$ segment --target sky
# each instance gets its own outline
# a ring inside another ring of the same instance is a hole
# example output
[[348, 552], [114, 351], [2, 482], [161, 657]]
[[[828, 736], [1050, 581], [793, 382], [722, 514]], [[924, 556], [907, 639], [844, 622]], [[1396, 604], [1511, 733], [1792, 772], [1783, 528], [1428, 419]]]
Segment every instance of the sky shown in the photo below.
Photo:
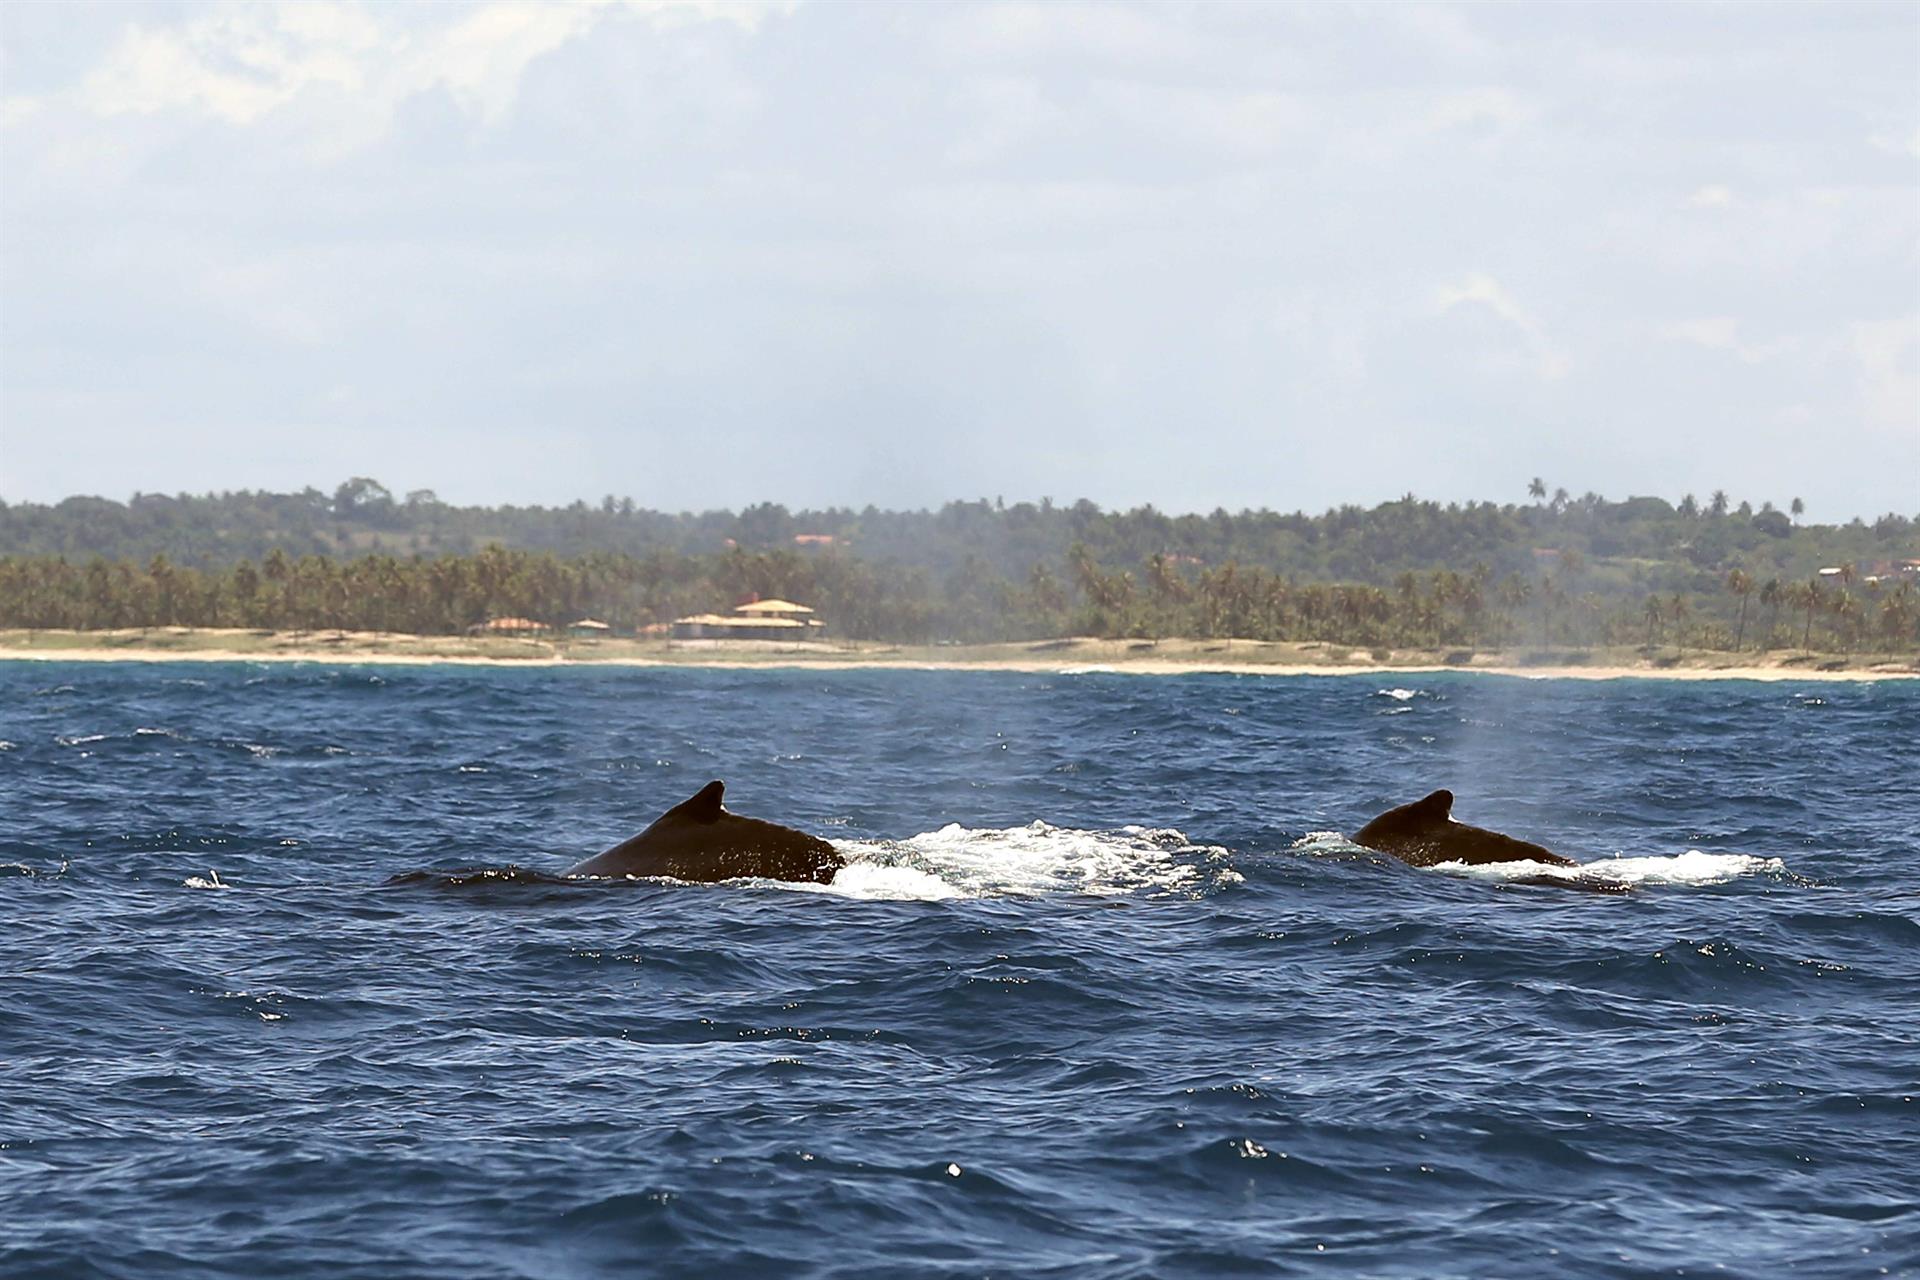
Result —
[[335, 485], [356, 474], [459, 502], [561, 503], [613, 494], [671, 511], [747, 505], [916, 507], [961, 498], [1310, 510], [1400, 497], [1524, 501], [1530, 478], [1570, 491], [1804, 502], [1814, 521], [1920, 508], [1920, 6], [1880, 5], [761, 4], [711, 0], [389, 5], [312, 3], [0, 4], [0, 500]]

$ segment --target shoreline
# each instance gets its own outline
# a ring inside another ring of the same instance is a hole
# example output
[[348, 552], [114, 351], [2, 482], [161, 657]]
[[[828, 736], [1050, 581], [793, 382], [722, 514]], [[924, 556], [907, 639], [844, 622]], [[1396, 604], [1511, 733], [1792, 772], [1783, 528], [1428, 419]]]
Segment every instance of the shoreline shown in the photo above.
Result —
[[465, 638], [374, 633], [287, 633], [263, 631], [162, 628], [143, 632], [0, 631], [0, 661], [151, 662], [253, 662], [399, 666], [564, 667], [847, 670], [971, 670], [1042, 674], [1190, 675], [1206, 674], [1390, 676], [1464, 672], [1534, 679], [1627, 679], [1843, 682], [1920, 679], [1920, 663], [1795, 652], [1736, 654], [1701, 651], [1645, 655], [1633, 650], [1507, 651], [1444, 656], [1431, 651], [1371, 651], [1327, 643], [1170, 639], [1153, 642], [1087, 639], [972, 645], [790, 644], [756, 641], [586, 641]]

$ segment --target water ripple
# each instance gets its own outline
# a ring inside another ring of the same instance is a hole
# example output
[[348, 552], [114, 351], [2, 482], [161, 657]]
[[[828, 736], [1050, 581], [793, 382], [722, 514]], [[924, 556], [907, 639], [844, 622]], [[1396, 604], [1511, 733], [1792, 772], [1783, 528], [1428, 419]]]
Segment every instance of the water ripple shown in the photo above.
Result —
[[[1530, 681], [1469, 676], [1143, 679], [1098, 673], [510, 671], [207, 664], [183, 680], [159, 665], [0, 665], [0, 1049], [9, 1088], [0, 1120], [1, 1272], [53, 1276], [1041, 1275], [1111, 1277], [1321, 1274], [1899, 1274], [1920, 1271], [1915, 1001], [1920, 985], [1920, 692], [1911, 687]], [[714, 776], [737, 809], [821, 832], [850, 858], [835, 885], [568, 883], [556, 871], [631, 834]], [[1615, 897], [1502, 886], [1512, 868], [1409, 869], [1338, 834], [1443, 784], [1467, 817], [1580, 857], [1569, 873], [1632, 884]]]

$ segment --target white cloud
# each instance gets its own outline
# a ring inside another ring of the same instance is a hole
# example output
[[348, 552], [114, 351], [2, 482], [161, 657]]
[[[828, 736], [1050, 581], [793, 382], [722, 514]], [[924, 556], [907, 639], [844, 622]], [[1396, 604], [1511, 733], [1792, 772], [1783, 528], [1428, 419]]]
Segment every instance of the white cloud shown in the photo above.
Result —
[[233, 9], [173, 28], [128, 27], [104, 61], [83, 82], [79, 97], [83, 105], [98, 115], [150, 114], [177, 108], [189, 109], [235, 124], [247, 124], [286, 102], [310, 84], [323, 83], [350, 91], [360, 86], [359, 60], [326, 43], [312, 44], [279, 28], [268, 9]]
[[[1913, 416], [1916, 216], [1910, 14], [1870, 8], [1846, 24], [1794, 8], [1618, 23], [1582, 7], [947, 3], [887, 8], [694, 3], [116, 2], [111, 5], [0, 5], [6, 50], [0, 256], [7, 284], [1, 420], [14, 494], [323, 482], [397, 459], [384, 478], [490, 499], [563, 499], [627, 474], [642, 501], [927, 502], [982, 489], [1233, 504], [1488, 494], [1483, 470], [1459, 462], [1462, 433], [1503, 430], [1542, 454], [1531, 468], [1613, 494], [1665, 483], [1763, 492], [1777, 474], [1817, 473], [1806, 496], [1826, 511], [1905, 504], [1913, 470], [1820, 471], [1820, 451], [1859, 445], [1920, 465]], [[1189, 425], [1201, 456], [1237, 461], [1240, 443], [1279, 436], [1284, 475], [1228, 461], [1170, 472], [1151, 461], [1170, 421]], [[524, 470], [465, 446], [475, 433], [510, 444], [537, 423], [573, 433], [600, 471], [528, 448]], [[1352, 444], [1400, 439], [1390, 464], [1354, 471]], [[1752, 441], [1785, 405], [1823, 428]], [[703, 465], [717, 445], [738, 464]]]
[[1542, 379], [1552, 381], [1564, 378], [1571, 370], [1571, 362], [1551, 342], [1541, 322], [1515, 298], [1513, 294], [1491, 276], [1475, 272], [1458, 284], [1441, 288], [1436, 297], [1436, 309], [1443, 314], [1467, 307], [1484, 308], [1513, 328], [1530, 354], [1536, 371]]
[[44, 111], [45, 105], [43, 99], [22, 95], [0, 98], [0, 128], [8, 128], [25, 123]]
[[1536, 115], [1535, 109], [1525, 98], [1511, 89], [1495, 86], [1485, 86], [1442, 94], [1433, 101], [1423, 117], [1422, 126], [1425, 131], [1436, 133], [1458, 130], [1504, 131], [1529, 123]]
[[[458, 15], [439, 24], [409, 25], [407, 9], [368, 10], [356, 4], [313, 0], [275, 5], [223, 5], [204, 16], [169, 26], [130, 25], [79, 87], [74, 99], [84, 110], [103, 117], [183, 111], [248, 126], [312, 91], [352, 99], [352, 115], [377, 121], [376, 138], [400, 102], [421, 93], [442, 87], [465, 112], [485, 123], [497, 122], [511, 110], [522, 78], [530, 64], [590, 32], [611, 13], [632, 13], [663, 32], [711, 21], [753, 34], [769, 13], [791, 13], [798, 0], [556, 0], [544, 3], [498, 0], [475, 7], [423, 9], [430, 16]], [[5, 107], [8, 118], [29, 109], [11, 97]], [[354, 131], [356, 142], [373, 141], [362, 127]]]
[[1847, 333], [1847, 346], [1857, 365], [1858, 388], [1862, 409], [1869, 424], [1911, 444], [1920, 434], [1920, 317], [1908, 316], [1889, 320], [1853, 323]]
[[1738, 350], [1737, 321], [1734, 317], [1720, 316], [1692, 319], [1668, 324], [1658, 329], [1658, 335], [1668, 340], [1689, 343], [1715, 350], [1731, 351]]
[[1875, 149], [1891, 154], [1920, 158], [1920, 128], [1916, 128], [1904, 134], [1893, 131], [1880, 131], [1870, 136], [1869, 145]]
[[1749, 364], [1760, 364], [1805, 347], [1805, 343], [1795, 338], [1783, 338], [1767, 343], [1754, 344], [1742, 341], [1740, 334], [1741, 322], [1732, 316], [1714, 316], [1685, 319], [1660, 326], [1655, 330], [1656, 336], [1664, 340], [1692, 345], [1732, 355]]
[[1427, 4], [1383, 6], [1368, 15], [1371, 20], [1396, 22], [1445, 56], [1465, 60], [1485, 59], [1496, 51], [1496, 46], [1472, 25], [1467, 11]]
[[511, 108], [526, 66], [588, 31], [599, 18], [599, 7], [574, 4], [492, 3], [441, 32], [401, 63], [394, 77], [396, 99], [435, 86], [444, 86], [464, 109], [486, 122], [498, 121]]
[[1113, 4], [1051, 0], [1047, 3], [982, 3], [961, 5], [948, 25], [943, 43], [959, 54], [995, 60], [1022, 60], [1067, 55], [1111, 66], [1161, 65], [1185, 59], [1196, 52], [1197, 43], [1188, 26], [1177, 20], [1169, 10], [1132, 8]]

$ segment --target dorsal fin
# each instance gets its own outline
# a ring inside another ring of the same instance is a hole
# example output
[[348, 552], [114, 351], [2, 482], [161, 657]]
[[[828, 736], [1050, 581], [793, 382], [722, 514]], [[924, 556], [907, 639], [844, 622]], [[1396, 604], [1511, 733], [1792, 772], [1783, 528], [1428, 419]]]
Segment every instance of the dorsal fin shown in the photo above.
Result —
[[671, 809], [662, 819], [676, 819], [703, 824], [716, 822], [725, 811], [723, 805], [724, 782], [713, 780], [692, 797]]
[[1415, 816], [1427, 821], [1436, 822], [1444, 822], [1449, 819], [1454, 800], [1453, 792], [1446, 789], [1439, 789], [1409, 806], [1410, 816]]

